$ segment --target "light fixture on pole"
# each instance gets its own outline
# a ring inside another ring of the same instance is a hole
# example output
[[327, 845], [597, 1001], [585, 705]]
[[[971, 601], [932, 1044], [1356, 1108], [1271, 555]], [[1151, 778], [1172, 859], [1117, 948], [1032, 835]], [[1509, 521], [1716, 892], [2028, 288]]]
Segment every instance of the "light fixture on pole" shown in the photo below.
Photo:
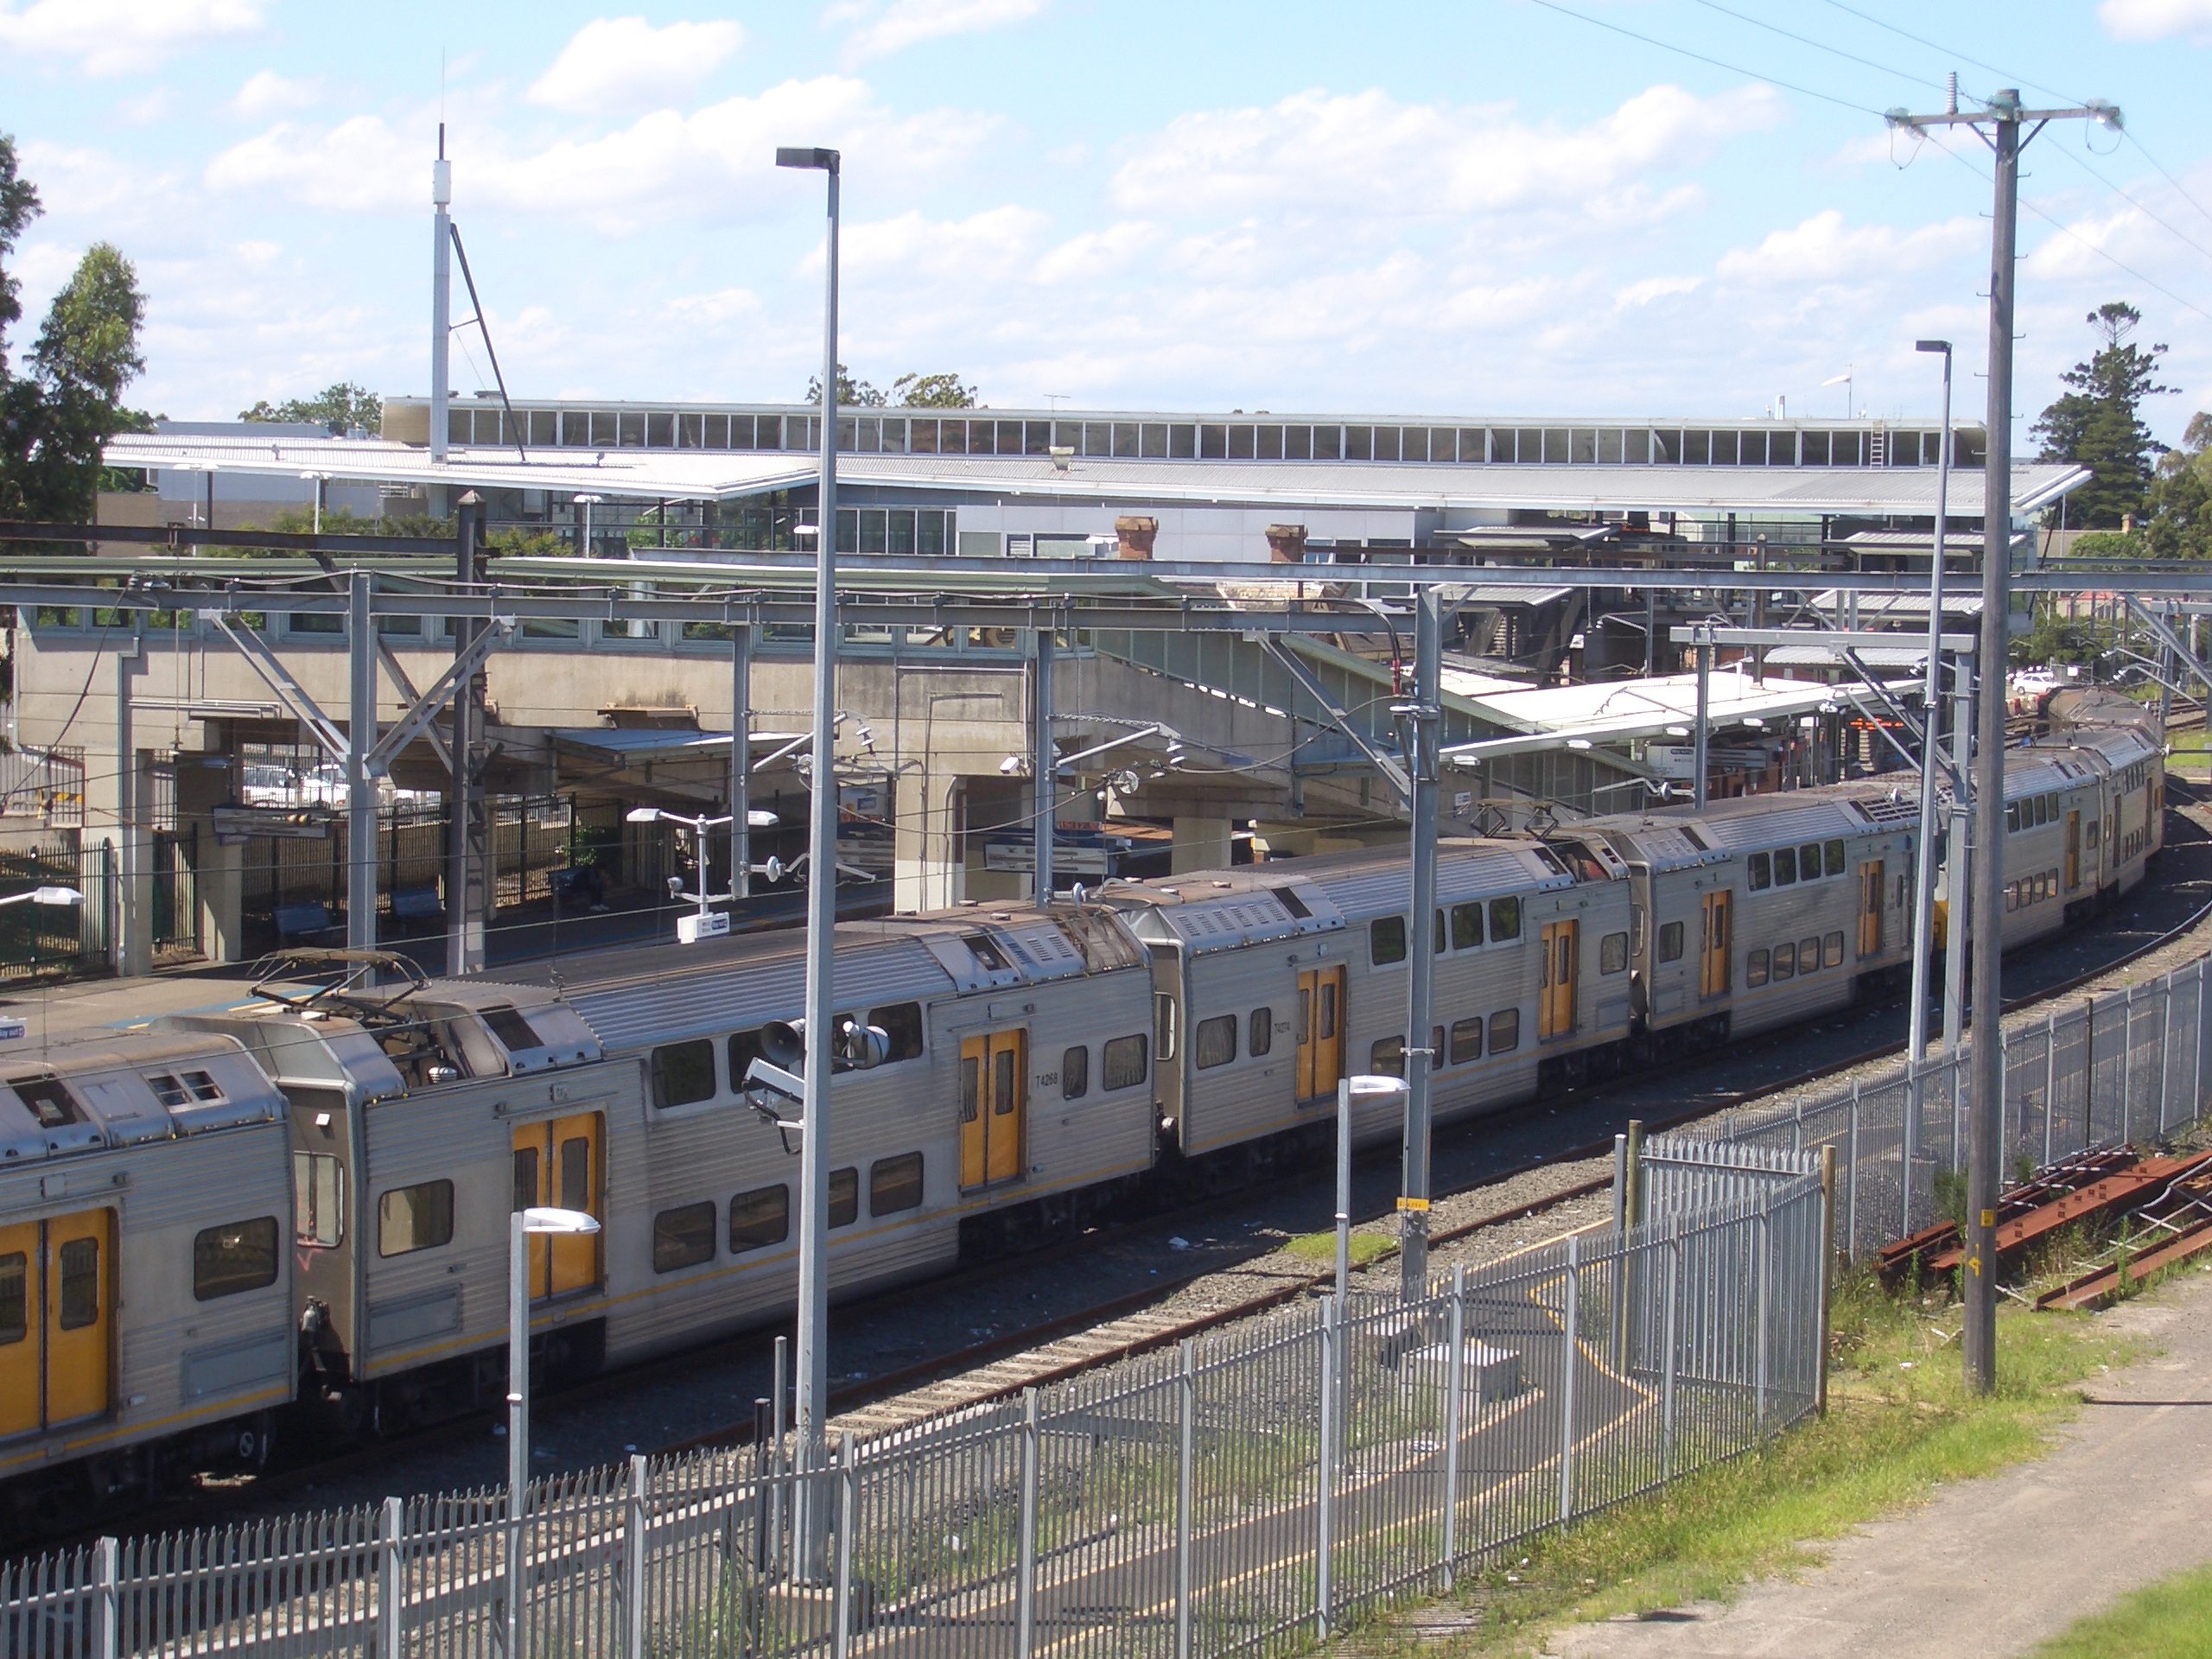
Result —
[[[666, 821], [689, 831], [694, 838], [699, 869], [699, 891], [688, 895], [683, 892], [680, 875], [669, 878], [671, 898], [693, 899], [696, 906], [694, 914], [677, 918], [677, 942], [690, 944], [729, 933], [729, 912], [712, 911], [712, 905], [734, 902], [736, 891], [708, 893], [706, 877], [707, 832], [731, 825], [733, 816], [689, 817], [652, 807], [631, 808], [625, 817], [627, 823], [646, 825]], [[772, 828], [780, 821], [772, 810], [755, 809], [746, 815], [748, 829]], [[753, 873], [765, 874], [772, 881], [781, 879], [780, 861], [772, 858], [764, 865], [752, 866]]]
[[601, 1230], [598, 1218], [582, 1211], [532, 1206], [511, 1212], [507, 1405], [508, 1478], [505, 1609], [505, 1653], [518, 1654], [519, 1605], [526, 1575], [524, 1526], [530, 1470], [528, 1396], [530, 1389], [530, 1237], [596, 1236]]
[[[802, 1476], [824, 1466], [827, 1398], [827, 1241], [830, 1136], [828, 1113], [832, 1070], [830, 1044], [835, 1014], [832, 955], [836, 899], [836, 841], [839, 801], [834, 766], [836, 681], [839, 613], [836, 588], [836, 484], [839, 243], [840, 153], [833, 149], [779, 147], [775, 157], [778, 167], [823, 172], [826, 186], [826, 217], [823, 361], [820, 379], [820, 461], [816, 520], [817, 582], [811, 752], [817, 762], [810, 814], [805, 1033], [796, 1370], [798, 1461]], [[798, 1576], [817, 1582], [823, 1576], [828, 1522], [826, 1495], [808, 1480], [799, 1486]]]
[[327, 472], [308, 470], [301, 472], [299, 475], [302, 481], [310, 481], [314, 487], [312, 529], [315, 534], [321, 534], [325, 500], [326, 486], [334, 475]]
[[41, 886], [25, 892], [0, 897], [0, 906], [25, 903], [57, 906], [73, 906], [84, 903], [83, 893], [75, 888], [58, 886]]

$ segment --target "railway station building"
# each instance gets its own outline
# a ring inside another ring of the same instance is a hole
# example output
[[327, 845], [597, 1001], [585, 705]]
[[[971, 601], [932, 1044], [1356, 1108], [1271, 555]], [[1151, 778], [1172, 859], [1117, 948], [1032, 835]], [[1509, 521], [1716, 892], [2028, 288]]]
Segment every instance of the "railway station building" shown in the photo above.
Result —
[[[1688, 784], [1683, 709], [1692, 682], [1668, 632], [1686, 621], [1878, 626], [1826, 579], [1839, 570], [1925, 569], [1940, 439], [1931, 423], [1507, 419], [855, 409], [840, 416], [838, 543], [855, 572], [956, 555], [1006, 559], [1008, 582], [1039, 594], [1200, 591], [1236, 602], [1239, 567], [1313, 566], [1313, 595], [1388, 594], [1391, 564], [1465, 565], [1448, 599], [1446, 741], [1474, 755], [1445, 785], [1448, 827], [1475, 833], [1619, 810]], [[234, 602], [264, 662], [206, 613], [37, 609], [18, 617], [3, 831], [15, 845], [97, 861], [114, 830], [124, 768], [154, 847], [156, 934], [175, 951], [236, 959], [333, 924], [342, 889], [344, 814], [317, 810], [323, 760], [292, 693], [343, 720], [349, 656], [343, 618], [258, 608]], [[311, 509], [441, 518], [467, 492], [486, 503], [502, 582], [575, 575], [580, 556], [625, 567], [592, 574], [608, 594], [756, 582], [812, 545], [817, 419], [801, 407], [454, 401], [442, 459], [431, 451], [429, 400], [392, 397], [378, 435], [183, 423], [115, 441], [108, 458], [146, 486], [102, 498], [105, 522], [175, 524], [186, 558], [194, 526], [265, 527]], [[488, 660], [497, 901], [521, 937], [553, 914], [578, 947], [621, 925], [690, 856], [682, 834], [627, 822], [633, 805], [712, 814], [728, 801], [734, 730], [757, 766], [753, 798], [789, 828], [762, 834], [755, 856], [801, 846], [808, 782], [790, 749], [806, 726], [812, 645], [806, 629], [760, 629], [741, 685], [727, 626], [577, 617], [521, 626]], [[1061, 807], [1063, 882], [1321, 852], [1400, 834], [1400, 812], [1373, 761], [1390, 734], [1391, 649], [1353, 634], [1191, 634], [1084, 628], [1075, 614], [1057, 650], [1051, 715], [1060, 755], [1094, 751]], [[1023, 893], [1036, 664], [1020, 634], [935, 625], [851, 629], [842, 651], [839, 770], [853, 854], [880, 908], [929, 908]], [[1713, 676], [1712, 792], [1790, 787], [1892, 763], [1859, 695], [1768, 653]], [[436, 932], [443, 760], [418, 740], [391, 766], [380, 924], [396, 942]], [[382, 624], [380, 724], [452, 663], [451, 625], [431, 616]], [[1949, 521], [1962, 547], [1979, 535], [1980, 432], [1958, 428]], [[2017, 466], [2009, 514], [2020, 524], [2081, 480], [2074, 467]], [[1589, 566], [1711, 573], [1711, 584], [1662, 589], [1591, 585]], [[1803, 569], [1805, 589], [1753, 600], [1726, 580], [1745, 568]], [[764, 920], [798, 903], [789, 880], [749, 901]], [[240, 809], [275, 803], [302, 819], [291, 836]], [[118, 572], [145, 551], [108, 543]]]

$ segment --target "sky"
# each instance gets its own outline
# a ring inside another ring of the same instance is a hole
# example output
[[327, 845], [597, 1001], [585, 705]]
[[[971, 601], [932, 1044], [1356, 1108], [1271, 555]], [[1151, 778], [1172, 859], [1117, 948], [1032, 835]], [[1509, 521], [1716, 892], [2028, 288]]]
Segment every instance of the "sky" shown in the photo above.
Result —
[[[990, 405], [1459, 416], [1928, 416], [1939, 397], [1927, 336], [1956, 340], [1961, 413], [1984, 407], [1991, 183], [1983, 145], [1894, 134], [1881, 111], [1941, 109], [1954, 71], [1967, 100], [2012, 85], [2034, 106], [2116, 102], [2126, 129], [2054, 122], [2024, 166], [2016, 434], [2094, 342], [2085, 314], [2109, 299], [2136, 304], [2175, 388], [2146, 411], [2167, 441], [2212, 401], [2212, 0], [1558, 0], [1351, 6], [1306, 0], [869, 0], [609, 9], [564, 0], [312, 6], [304, 0], [0, 0], [0, 115], [48, 208], [18, 249], [23, 341], [87, 245], [110, 239], [135, 262], [149, 302], [140, 406], [179, 418], [216, 418], [347, 379], [387, 394], [428, 391], [431, 162], [444, 120], [459, 222], [507, 385], [517, 397], [796, 400], [821, 361], [822, 177], [772, 167], [777, 145], [834, 145], [844, 154], [842, 359], [863, 379], [956, 372]], [[482, 339], [455, 333], [455, 390], [492, 385]]]

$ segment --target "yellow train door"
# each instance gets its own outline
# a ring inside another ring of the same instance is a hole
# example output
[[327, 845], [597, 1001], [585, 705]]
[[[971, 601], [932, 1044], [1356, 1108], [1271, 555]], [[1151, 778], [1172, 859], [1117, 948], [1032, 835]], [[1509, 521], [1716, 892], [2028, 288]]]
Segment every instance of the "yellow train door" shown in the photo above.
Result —
[[49, 1427], [105, 1413], [111, 1406], [112, 1271], [111, 1211], [99, 1210], [52, 1220], [46, 1224], [46, 1421]]
[[1571, 1034], [1575, 1026], [1579, 921], [1562, 920], [1544, 925], [1540, 931], [1543, 957], [1540, 969], [1539, 1040]]
[[[589, 1113], [518, 1127], [514, 1133], [514, 1207], [544, 1205], [580, 1211], [603, 1218], [604, 1121], [599, 1113]], [[600, 1235], [533, 1236], [529, 1242], [531, 1293], [536, 1299], [596, 1287], [601, 1281]]]
[[2080, 886], [2081, 875], [2082, 830], [2080, 810], [2069, 811], [2066, 822], [2064, 880], [2066, 889], [2070, 891]]
[[1725, 890], [1705, 894], [1703, 903], [1700, 963], [1700, 997], [1711, 997], [1726, 994], [1731, 987], [1731, 920], [1733, 893]]
[[1872, 861], [1861, 864], [1861, 899], [1858, 931], [1858, 953], [1861, 957], [1878, 954], [1883, 948], [1884, 874], [1885, 868], [1883, 861]]
[[36, 1222], [0, 1228], [0, 1436], [26, 1433], [42, 1426], [44, 1323], [41, 1226]]
[[1012, 1031], [963, 1039], [961, 1061], [962, 1186], [973, 1187], [1018, 1178], [1021, 1173], [1024, 1122], [1026, 1116], [1026, 1032]]
[[1296, 1098], [1302, 1103], [1333, 1095], [1342, 1071], [1344, 968], [1339, 966], [1301, 972], [1299, 978], [1296, 1020]]

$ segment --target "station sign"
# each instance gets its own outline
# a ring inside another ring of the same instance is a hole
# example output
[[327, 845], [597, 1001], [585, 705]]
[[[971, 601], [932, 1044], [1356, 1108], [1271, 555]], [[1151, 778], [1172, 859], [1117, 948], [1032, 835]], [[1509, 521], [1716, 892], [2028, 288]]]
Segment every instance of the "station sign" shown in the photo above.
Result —
[[679, 917], [677, 920], [677, 936], [679, 943], [688, 944], [696, 943], [703, 939], [727, 936], [730, 930], [730, 917], [726, 912], [708, 912], [703, 913], [695, 912]]
[[[1110, 874], [1109, 849], [1102, 846], [1085, 846], [1056, 842], [1053, 855], [1055, 872], [1059, 874], [1105, 876]], [[1033, 839], [1027, 838], [1017, 841], [994, 841], [985, 843], [985, 869], [1007, 873], [1033, 873], [1035, 868], [1035, 844]]]

